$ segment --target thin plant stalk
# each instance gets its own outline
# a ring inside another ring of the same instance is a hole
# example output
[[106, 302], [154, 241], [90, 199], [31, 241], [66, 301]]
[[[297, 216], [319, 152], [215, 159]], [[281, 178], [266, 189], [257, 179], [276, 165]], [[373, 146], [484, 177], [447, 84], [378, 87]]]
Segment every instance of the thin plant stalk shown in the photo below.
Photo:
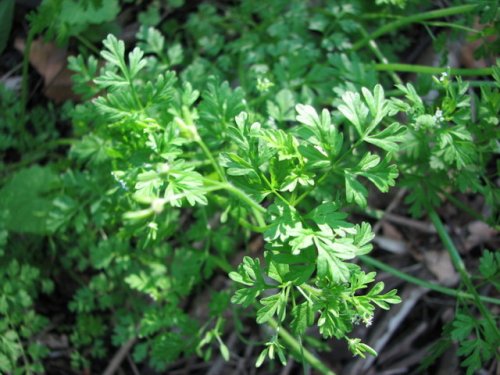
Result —
[[30, 29], [27, 37], [24, 52], [22, 69], [21, 104], [20, 123], [23, 128], [25, 126], [26, 118], [26, 109], [28, 100], [29, 80], [28, 76], [29, 72], [29, 59], [31, 48], [32, 43], [35, 35], [34, 29]]
[[427, 20], [446, 17], [461, 14], [467, 14], [474, 10], [478, 6], [475, 4], [469, 4], [430, 11], [416, 14], [411, 16], [400, 18], [386, 24], [354, 44], [352, 49], [355, 51], [365, 46], [371, 40], [377, 39], [381, 36], [396, 30], [406, 25], [413, 23], [418, 23]]
[[479, 34], [482, 32], [481, 31], [468, 27], [450, 22], [436, 21], [427, 21], [425, 22], [421, 22], [422, 24], [430, 26], [453, 28], [471, 33], [475, 34]]
[[[470, 300], [474, 300], [475, 298], [472, 294], [460, 291], [450, 288], [416, 277], [392, 267], [367, 255], [361, 255], [360, 260], [366, 264], [372, 266], [397, 277], [403, 280], [430, 290], [457, 298], [462, 298]], [[482, 301], [495, 304], [500, 305], [500, 299], [480, 295], [479, 297]]]
[[[268, 321], [268, 324], [278, 332], [278, 334], [282, 339], [286, 346], [300, 358], [301, 358], [312, 367], [324, 375], [336, 375], [333, 371], [328, 368], [324, 363], [313, 354], [301, 345], [295, 337], [294, 337], [273, 318]], [[233, 268], [227, 261], [215, 255], [211, 255], [211, 260], [226, 273], [232, 272]]]
[[[375, 40], [370, 40], [368, 45], [371, 50], [381, 63], [385, 65], [389, 65], [389, 61], [381, 51], [377, 44]], [[388, 71], [388, 73], [396, 85], [397, 84], [403, 84], [402, 80], [400, 78], [394, 71]], [[364, 38], [369, 37], [368, 33], [367, 32], [363, 26], [360, 26], [360, 31]]]
[[383, 64], [375, 64], [373, 68], [377, 71], [394, 72], [410, 73], [433, 74], [449, 73], [453, 75], [468, 76], [485, 76], [493, 74], [493, 70], [491, 67], [481, 68], [459, 68], [439, 67], [419, 65], [410, 64], [394, 63], [385, 63]]
[[244, 192], [235, 186], [227, 182], [222, 182], [209, 179], [205, 178], [204, 180], [206, 184], [216, 187], [216, 189], [222, 189], [227, 191], [231, 193], [236, 197], [247, 204], [251, 208], [259, 227], [263, 228], [267, 226], [263, 217], [266, 212], [265, 208], [263, 207]]
[[302, 358], [306, 362], [313, 368], [317, 370], [324, 375], [335, 375], [335, 373], [330, 369], [319, 359], [315, 356], [309, 351], [300, 344], [289, 332], [279, 325], [279, 324], [275, 319], [271, 318], [268, 322], [269, 325], [278, 331], [278, 334], [289, 349], [299, 357]]
[[91, 51], [96, 55], [99, 56], [100, 54], [100, 53], [99, 49], [94, 46], [89, 40], [84, 37], [80, 35], [75, 35], [76, 39], [80, 42]]
[[487, 322], [495, 336], [500, 339], [500, 333], [491, 314], [486, 307], [478, 294], [466, 269], [463, 261], [458, 251], [445, 228], [439, 216], [433, 209], [429, 208], [428, 211], [429, 217], [436, 228], [439, 236], [450, 256], [453, 264], [470, 294], [474, 297], [476, 306]]
[[454, 196], [445, 191], [443, 191], [443, 193], [448, 200], [454, 205], [458, 208], [470, 215], [472, 217], [478, 220], [486, 223], [487, 219], [481, 214], [462, 202]]

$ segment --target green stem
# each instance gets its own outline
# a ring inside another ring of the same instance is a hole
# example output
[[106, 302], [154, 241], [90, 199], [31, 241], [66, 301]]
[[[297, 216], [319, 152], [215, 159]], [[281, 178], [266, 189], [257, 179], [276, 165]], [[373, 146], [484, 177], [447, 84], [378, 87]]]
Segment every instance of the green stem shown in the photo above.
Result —
[[376, 30], [372, 33], [354, 44], [352, 49], [355, 51], [358, 50], [367, 44], [370, 40], [374, 40], [383, 35], [396, 30], [403, 26], [413, 23], [416, 23], [431, 19], [440, 18], [461, 14], [471, 13], [477, 6], [476, 4], [468, 4], [459, 6], [419, 13], [411, 16], [404, 17], [388, 23]]
[[390, 63], [388, 64], [375, 64], [374, 67], [376, 71], [388, 71], [386, 72], [394, 71], [408, 73], [435, 74], [445, 73], [449, 73], [453, 75], [468, 76], [481, 76], [490, 75], [493, 73], [493, 69], [491, 67], [485, 68], [446, 68], [439, 67], [418, 65], [397, 63]]
[[225, 259], [210, 253], [209, 257], [212, 262], [216, 264], [215, 265], [226, 273], [229, 273], [233, 271], [233, 266]]
[[94, 46], [89, 40], [84, 37], [80, 35], [75, 35], [76, 39], [95, 54], [99, 57], [100, 53], [99, 49]]
[[500, 339], [500, 333], [491, 314], [481, 300], [475, 288], [458, 251], [446, 230], [440, 218], [432, 208], [428, 208], [429, 217], [434, 225], [442, 242], [450, 255], [452, 262], [469, 292], [474, 298], [476, 306], [486, 320], [495, 336]]
[[404, 17], [400, 15], [391, 14], [387, 13], [383, 13], [377, 12], [379, 13], [368, 13], [360, 14], [358, 17], [365, 20], [370, 20], [374, 19], [378, 20], [387, 19], [400, 19]]
[[249, 101], [249, 106], [250, 108], [254, 108], [258, 105], [276, 95], [276, 93], [271, 89], [265, 93], [258, 96], [258, 97], [253, 99]]
[[258, 212], [262, 214], [266, 213], [266, 209], [256, 202], [244, 192], [233, 185], [229, 183], [224, 183], [220, 186], [222, 186], [227, 190], [231, 192]]
[[[465, 83], [471, 87], [487, 87], [485, 86], [492, 87], [497, 87], [497, 83], [493, 81], [479, 80], [463, 80], [463, 83]], [[459, 83], [454, 81], [449, 83], [452, 85], [457, 86], [458, 86]]]
[[[250, 222], [245, 218], [239, 216], [238, 221], [239, 223], [243, 228], [251, 230], [253, 232], [260, 233], [264, 233], [268, 228], [268, 226], [259, 226], [254, 224]], [[227, 197], [219, 196], [214, 196], [213, 198], [215, 203], [219, 205], [221, 207], [227, 207], [228, 203], [228, 199]], [[222, 187], [214, 186], [214, 188], [210, 191], [220, 190], [224, 188], [224, 186]]]
[[119, 65], [121, 66], [121, 70], [129, 85], [131, 92], [133, 98], [137, 106], [140, 111], [143, 111], [144, 109], [143, 105], [136, 91], [132, 76], [131, 77], [130, 72], [125, 62], [124, 61]]
[[[474, 296], [471, 294], [446, 287], [440, 285], [408, 274], [390, 266], [371, 257], [366, 255], [364, 255], [359, 258], [364, 263], [391, 274], [401, 279], [411, 283], [431, 290], [437, 292], [457, 298], [462, 298], [470, 300], [474, 300]], [[486, 296], [478, 296], [482, 301], [495, 304], [500, 305], [500, 299]]]
[[241, 226], [254, 232], [259, 233], [264, 233], [267, 229], [267, 227], [265, 227], [257, 226], [249, 222], [245, 219], [244, 218], [240, 218], [238, 221]]
[[0, 174], [6, 174], [34, 163], [41, 159], [46, 158], [49, 156], [48, 152], [54, 148], [61, 146], [69, 146], [76, 142], [78, 139], [66, 138], [57, 139], [50, 141], [43, 146], [38, 149], [23, 156], [23, 158], [18, 162], [10, 163], [0, 170]]
[[271, 318], [268, 323], [271, 327], [278, 331], [278, 334], [289, 349], [296, 354], [298, 358], [302, 358], [314, 368], [322, 374], [327, 375], [335, 375], [335, 373], [327, 367], [324, 363], [305, 348], [286, 330], [281, 326], [279, 324], [275, 319]]
[[291, 206], [290, 202], [285, 198], [275, 189], [274, 188], [271, 183], [263, 173], [260, 173], [260, 171], [256, 170], [257, 174], [261, 176], [261, 178], [266, 184], [271, 192], [279, 199], [284, 203], [289, 206]]
[[214, 168], [217, 174], [218, 174], [222, 181], [227, 181], [225, 174], [219, 164], [215, 159], [209, 149], [201, 138], [198, 136], [196, 140], [198, 144], [202, 149], [205, 154]]
[[421, 22], [422, 24], [431, 26], [444, 27], [453, 28], [461, 30], [472, 33], [477, 34], [481, 33], [482, 32], [475, 29], [461, 25], [449, 22], [437, 21], [427, 21], [425, 22]]
[[191, 131], [197, 144], [200, 146], [203, 152], [209, 160], [213, 167], [216, 172], [219, 176], [222, 181], [227, 182], [227, 179], [225, 174], [219, 163], [217, 162], [212, 153], [206, 144], [201, 137], [191, 115], [191, 113], [187, 107], [183, 107], [183, 113], [185, 118], [184, 120]]
[[[279, 336], [283, 339], [284, 343], [289, 347], [291, 351], [295, 353], [298, 357], [303, 359], [322, 374], [327, 375], [335, 375], [335, 373], [327, 367], [324, 363], [305, 348], [303, 348], [297, 340], [273, 318], [272, 318], [267, 322], [271, 327], [278, 331]], [[233, 267], [225, 260], [211, 254], [211, 260], [225, 272], [228, 273], [233, 271]]]
[[448, 200], [454, 205], [458, 208], [470, 215], [472, 217], [478, 220], [486, 223], [487, 219], [482, 215], [476, 211], [465, 204], [454, 196], [445, 191], [443, 191], [443, 193]]
[[[374, 54], [379, 60], [382, 64], [386, 65], [390, 63], [381, 51], [377, 44], [374, 40], [370, 40], [369, 43], [369, 47]], [[388, 71], [388, 73], [396, 85], [397, 84], [403, 84], [402, 80], [399, 77], [394, 71]], [[363, 37], [368, 38], [369, 38], [369, 36], [367, 32], [363, 26], [360, 26], [360, 30]]]
[[22, 77], [21, 100], [21, 104], [20, 123], [23, 128], [26, 120], [26, 113], [28, 98], [29, 81], [28, 77], [29, 69], [29, 59], [31, 47], [35, 34], [36, 33], [31, 28], [28, 33], [24, 50], [23, 62], [22, 71]]
[[430, 219], [436, 228], [437, 232], [443, 243], [450, 255], [452, 262], [457, 270], [462, 277], [462, 273], [466, 273], [463, 276], [464, 279], [469, 279], [465, 266], [458, 251], [455, 246], [448, 234], [441, 220], [437, 214], [433, 209], [429, 209], [428, 214]]
[[131, 91], [132, 96], [137, 105], [139, 110], [143, 112], [144, 108], [135, 89], [135, 87], [131, 79], [132, 78], [128, 78], [129, 83]]
[[259, 226], [260, 227], [265, 227], [266, 225], [263, 215], [266, 213], [266, 209], [256, 202], [249, 196], [244, 192], [238, 188], [231, 184], [227, 182], [221, 182], [205, 178], [204, 181], [209, 185], [215, 186], [219, 189], [227, 190], [234, 195], [239, 199], [249, 205], [253, 212]]
[[327, 171], [320, 177], [314, 186], [309, 188], [304, 192], [295, 200], [294, 199], [293, 205], [294, 207], [298, 205], [303, 199], [305, 199], [312, 190], [317, 187], [327, 178], [330, 173], [330, 171]]

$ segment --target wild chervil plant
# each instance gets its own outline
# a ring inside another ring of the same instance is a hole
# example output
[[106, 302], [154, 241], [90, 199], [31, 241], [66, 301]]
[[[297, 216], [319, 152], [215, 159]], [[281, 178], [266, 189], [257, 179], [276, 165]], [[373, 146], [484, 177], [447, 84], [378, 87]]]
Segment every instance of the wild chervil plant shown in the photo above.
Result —
[[[405, 153], [400, 158], [400, 164], [405, 172], [401, 185], [411, 187], [412, 192], [407, 198], [407, 202], [411, 204], [410, 211], [415, 216], [421, 216], [429, 207], [436, 208], [441, 200], [440, 195], [448, 196], [455, 191], [465, 192], [470, 191], [482, 195], [492, 208], [490, 222], [493, 226], [500, 220], [495, 202], [498, 202], [500, 192], [486, 169], [498, 147], [497, 142], [499, 133], [498, 126], [499, 99], [498, 84], [500, 68], [495, 67], [496, 86], [492, 88], [484, 86], [481, 90], [481, 95], [475, 98], [468, 94], [469, 86], [459, 78], [455, 81], [448, 73], [443, 73], [436, 81], [437, 88], [445, 94], [429, 109], [411, 84], [397, 87], [403, 92], [406, 100], [392, 99], [391, 105], [395, 110], [404, 112], [410, 118]], [[470, 110], [473, 100], [478, 107], [475, 113]]]
[[[415, 22], [431, 27], [448, 27], [457, 31], [469, 30], [473, 19], [442, 23], [432, 21], [461, 14], [480, 15], [498, 29], [497, 17], [491, 14], [491, 1], [428, 10], [427, 3], [400, 0], [316, 2], [274, 0], [271, 5], [248, 0], [220, 7], [205, 1], [179, 21], [162, 22], [163, 15], [183, 7], [183, 1], [151, 2], [138, 18], [141, 25], [133, 47], [109, 33], [100, 52], [95, 38], [120, 29], [115, 19], [120, 10], [119, 1], [45, 0], [31, 16], [27, 45], [40, 33], [63, 44], [75, 39], [81, 54], [69, 57], [75, 91], [81, 98], [80, 104], [67, 104], [58, 113], [53, 107], [28, 109], [27, 54], [20, 102], [10, 90], [0, 87], [1, 109], [0, 130], [7, 135], [0, 142], [2, 157], [28, 154], [20, 163], [8, 163], [2, 178], [0, 221], [0, 372], [43, 372], [42, 360], [48, 351], [38, 340], [49, 321], [33, 306], [36, 297], [53, 289], [69, 279], [71, 324], [61, 329], [70, 338], [72, 367], [90, 369], [96, 360], [111, 358], [110, 347], [132, 347], [133, 360], [162, 371], [181, 357], [196, 354], [208, 361], [215, 349], [227, 361], [233, 354], [225, 341], [230, 329], [246, 341], [251, 320], [263, 326], [264, 343], [256, 360], [257, 367], [278, 360], [285, 366], [290, 356], [327, 375], [333, 372], [307, 348], [317, 346], [315, 335], [343, 340], [352, 354], [362, 356], [378, 354], [353, 333], [355, 325], [371, 326], [376, 308], [387, 309], [401, 299], [357, 264], [359, 259], [411, 282], [458, 298], [455, 319], [445, 327], [443, 338], [424, 365], [429, 365], [455, 341], [469, 375], [498, 356], [498, 327], [487, 304], [500, 302], [495, 298], [479, 295], [478, 287], [487, 284], [498, 289], [499, 252], [484, 251], [479, 261], [479, 275], [471, 277], [435, 210], [446, 199], [474, 217], [498, 227], [498, 188], [493, 166], [498, 148], [499, 68], [455, 70], [390, 63], [411, 41], [397, 29]], [[413, 277], [367, 257], [374, 234], [368, 222], [352, 222], [351, 211], [368, 209], [369, 191], [388, 192], [392, 186], [408, 188], [406, 201], [413, 216], [429, 215], [461, 278], [463, 290], [450, 289]], [[422, 99], [432, 84], [430, 79], [404, 85], [396, 71], [438, 73], [432, 85], [438, 97], [431, 101]], [[487, 219], [456, 199], [456, 192], [480, 194], [492, 209]], [[494, 75], [475, 91], [455, 73]], [[55, 122], [69, 119], [75, 139], [60, 139]], [[216, 290], [209, 281], [222, 271], [228, 283]], [[53, 152], [58, 146], [71, 144], [68, 156]], [[476, 32], [476, 39], [488, 36], [490, 28]], [[26, 166], [40, 159], [42, 166]], [[372, 53], [381, 63], [372, 64]]]
[[[260, 324], [272, 321], [280, 327], [290, 327], [294, 335], [301, 337], [309, 326], [317, 325], [322, 336], [348, 340], [350, 350], [355, 354], [375, 353], [373, 349], [348, 335], [356, 322], [371, 323], [376, 305], [385, 309], [400, 301], [395, 290], [382, 294], [384, 283], [378, 283], [363, 294], [356, 293], [374, 281], [375, 272], [367, 273], [348, 261], [371, 250], [372, 233], [369, 223], [351, 224], [341, 206], [351, 203], [366, 205], [367, 190], [359, 178], [364, 178], [382, 191], [387, 191], [397, 175], [397, 169], [390, 161], [404, 130], [396, 123], [380, 128], [389, 110], [382, 86], [376, 86], [373, 92], [363, 88], [362, 94], [347, 92], [339, 109], [357, 131], [349, 139], [332, 123], [330, 113], [325, 109], [319, 114], [309, 105], [297, 105], [297, 122], [288, 132], [271, 125], [252, 121], [263, 117], [247, 108], [240, 92], [233, 92], [227, 83], [212, 79], [198, 104], [199, 93], [188, 83], [179, 86], [173, 73], [155, 74], [156, 58], [145, 59], [143, 51], [136, 47], [126, 58], [124, 44], [111, 35], [105, 40], [102, 55], [108, 63], [93, 82], [107, 93], [75, 110], [88, 127], [95, 129], [74, 145], [72, 151], [75, 158], [107, 171], [114, 186], [107, 194], [111, 200], [121, 202], [122, 217], [134, 230], [120, 236], [139, 237], [142, 251], [171, 237], [182, 244], [183, 240], [173, 236], [180, 209], [192, 206], [192, 215], [211, 225], [214, 214], [222, 208], [221, 221], [226, 225], [232, 221], [231, 232], [244, 230], [262, 233], [266, 242], [264, 259], [245, 257], [236, 272], [231, 272], [230, 277], [241, 286], [230, 299], [234, 303], [257, 307], [256, 320]], [[164, 294], [175, 288], [165, 275], [169, 267], [164, 265], [154, 271], [128, 269], [124, 279], [132, 288], [147, 294], [154, 300], [174, 302]], [[225, 263], [217, 242], [210, 246], [211, 234], [204, 229], [205, 252], [191, 255], [201, 268], [205, 262]], [[284, 348], [275, 334], [258, 361], [259, 366], [266, 355], [273, 358], [275, 352], [285, 364]], [[95, 71], [95, 61], [85, 62], [80, 58], [71, 60], [71, 67], [80, 72]], [[147, 328], [147, 316], [139, 319], [140, 332]], [[366, 144], [376, 145], [377, 152], [365, 152]], [[165, 255], [175, 249], [164, 249]]]
[[[446, 335], [437, 343], [431, 360], [445, 351], [455, 339], [460, 345], [458, 352], [464, 359], [461, 364], [467, 368], [467, 374], [472, 374], [481, 368], [483, 364], [495, 357], [500, 339], [497, 320], [482, 302], [457, 250], [448, 236], [435, 210], [443, 197], [451, 197], [455, 191], [465, 192], [470, 191], [482, 196], [492, 209], [489, 221], [492, 226], [498, 226], [498, 202], [500, 190], [495, 184], [488, 172], [488, 166], [494, 154], [498, 152], [498, 115], [500, 108], [500, 66], [493, 67], [494, 88], [482, 87], [480, 96], [473, 98], [468, 93], [469, 86], [459, 78], [455, 81], [447, 72], [435, 79], [436, 87], [444, 93], [433, 109], [428, 109], [411, 84], [397, 87], [405, 94], [405, 100], [393, 99], [391, 105], [396, 110], [405, 112], [409, 119], [409, 130], [407, 134], [406, 151], [400, 158], [403, 174], [401, 185], [412, 189], [406, 200], [410, 205], [410, 212], [415, 216], [420, 216], [424, 212], [428, 212], [440, 235], [447, 246], [452, 260], [461, 277], [464, 289], [476, 298], [476, 310], [482, 314], [482, 319], [475, 318], [473, 311], [467, 302], [463, 301], [458, 305], [455, 320], [444, 329]], [[478, 278], [484, 282], [489, 282], [498, 291], [499, 267], [499, 254], [485, 251], [480, 260]], [[460, 207], [481, 220], [486, 221], [480, 214], [472, 211], [458, 202]], [[475, 112], [470, 111], [470, 106], [473, 99], [477, 108]], [[473, 331], [474, 338], [470, 339]]]

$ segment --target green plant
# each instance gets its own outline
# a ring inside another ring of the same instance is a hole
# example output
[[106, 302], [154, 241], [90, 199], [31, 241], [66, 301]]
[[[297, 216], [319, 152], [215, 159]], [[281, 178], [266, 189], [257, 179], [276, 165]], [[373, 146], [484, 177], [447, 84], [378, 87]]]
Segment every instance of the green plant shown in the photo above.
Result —
[[20, 265], [16, 259], [6, 264], [2, 262], [1, 267], [0, 281], [2, 286], [2, 292], [0, 298], [0, 371], [12, 374], [26, 374], [39, 373], [43, 371], [42, 360], [48, 353], [47, 348], [36, 340], [37, 335], [47, 326], [48, 322], [46, 318], [36, 313], [33, 304], [38, 292], [37, 284], [41, 282], [43, 291], [49, 293], [53, 287], [52, 281], [40, 279], [40, 273], [38, 269], [26, 264]]
[[[471, 112], [470, 107], [473, 98], [468, 93], [469, 86], [459, 78], [455, 84], [446, 72], [435, 83], [445, 92], [441, 100], [427, 109], [419, 95], [411, 85], [399, 86], [406, 98], [406, 102], [400, 99], [392, 99], [393, 107], [409, 116], [409, 129], [405, 153], [401, 160], [404, 172], [402, 185], [412, 187], [412, 193], [407, 198], [407, 202], [411, 204], [411, 213], [418, 217], [430, 207], [435, 208], [441, 200], [442, 192], [452, 194], [456, 191], [466, 192], [470, 191], [482, 194], [492, 208], [496, 209], [494, 202], [498, 200], [499, 190], [492, 181], [488, 168], [497, 149], [496, 141], [498, 137], [497, 116], [499, 109], [498, 88], [482, 88], [480, 97], [476, 99], [477, 113]], [[493, 225], [498, 223], [498, 213], [493, 210], [489, 220]]]
[[[175, 85], [175, 76], [169, 72], [159, 75], [155, 84], [146, 84], [156, 65], [155, 59], [144, 60], [142, 50], [135, 48], [125, 60], [124, 44], [109, 35], [102, 56], [109, 62], [94, 82], [108, 93], [84, 105], [88, 123], [95, 130], [73, 146], [72, 152], [78, 160], [94, 164], [93, 169], [102, 176], [102, 169], [108, 170], [108, 184], [118, 184], [107, 194], [118, 203], [126, 224], [121, 235], [137, 237], [144, 248], [169, 238], [180, 208], [193, 206], [193, 215], [205, 222], [224, 206], [221, 221], [226, 225], [230, 222], [242, 225], [229, 225], [229, 232], [252, 230], [263, 233], [267, 249], [264, 265], [257, 259], [245, 258], [238, 271], [229, 274], [233, 280], [246, 286], [236, 292], [231, 301], [249, 307], [263, 294], [257, 313], [257, 323], [265, 323], [274, 318], [284, 327], [290, 325], [294, 334], [300, 336], [316, 321], [324, 337], [345, 338], [357, 321], [371, 322], [375, 305], [385, 308], [400, 301], [393, 291], [382, 295], [383, 282], [364, 294], [357, 293], [374, 281], [375, 273], [365, 274], [358, 266], [345, 262], [371, 250], [372, 233], [368, 223], [350, 224], [340, 202], [366, 205], [367, 190], [358, 179], [365, 178], [383, 191], [387, 191], [397, 174], [395, 166], [390, 164], [390, 155], [396, 151], [403, 129], [396, 122], [384, 129], [379, 129], [389, 109], [380, 85], [372, 92], [363, 88], [363, 97], [355, 93], [345, 93], [340, 109], [358, 132], [344, 135], [331, 121], [330, 113], [324, 109], [320, 116], [311, 106], [297, 105], [298, 123], [289, 134], [278, 128], [250, 121], [250, 117], [257, 119], [259, 115], [245, 106], [242, 95], [231, 90], [227, 84], [212, 80], [202, 94], [202, 102], [193, 106], [200, 94], [187, 83], [180, 87]], [[132, 288], [148, 294], [156, 301], [166, 298], [161, 294], [184, 284], [167, 278], [168, 270], [164, 266], [152, 273], [132, 273], [124, 279]], [[211, 257], [225, 257], [217, 240], [197, 225], [190, 231], [207, 237], [204, 251], [188, 255], [211, 274]], [[356, 340], [349, 340], [349, 346], [356, 355], [373, 351]], [[85, 67], [83, 59], [73, 59], [71, 65], [78, 70], [88, 72], [96, 69]], [[278, 335], [264, 352], [273, 358], [272, 346], [281, 352]], [[360, 152], [367, 143], [378, 146], [380, 154]], [[174, 259], [190, 253], [189, 249], [175, 248]], [[331, 186], [336, 186], [336, 194], [329, 193]], [[176, 235], [175, 242], [186, 241]], [[167, 285], [162, 293], [161, 280]], [[259, 203], [266, 201], [267, 209]]]
[[[482, 367], [486, 363], [497, 356], [497, 352], [499, 339], [497, 333], [491, 327], [486, 317], [478, 319], [471, 305], [462, 301], [457, 307], [456, 314], [453, 321], [446, 325], [443, 329], [443, 336], [433, 347], [432, 353], [420, 367], [422, 370], [429, 366], [433, 361], [451, 346], [454, 341], [459, 343], [458, 354], [463, 358], [461, 365], [467, 369], [467, 374], [473, 374]], [[499, 267], [499, 252], [494, 253], [486, 250], [480, 260], [479, 269], [480, 274], [476, 277], [482, 284], [487, 283], [491, 283], [498, 291], [500, 278]]]
[[[457, 340], [460, 345], [459, 354], [465, 357], [461, 364], [467, 368], [467, 373], [471, 374], [496, 355], [496, 349], [500, 340], [500, 332], [495, 318], [482, 301], [458, 251], [435, 211], [443, 199], [451, 197], [457, 191], [464, 193], [473, 192], [483, 196], [492, 208], [489, 218], [485, 219], [479, 214], [460, 203], [461, 208], [482, 220], [486, 220], [493, 226], [498, 226], [499, 220], [496, 204], [500, 191], [493, 181], [497, 172], [491, 173], [492, 158], [498, 151], [498, 114], [500, 110], [498, 71], [498, 66], [492, 69], [497, 84], [493, 87], [481, 87], [481, 96], [473, 97], [468, 93], [469, 86], [459, 78], [454, 83], [448, 72], [444, 72], [439, 78], [434, 78], [436, 86], [443, 92], [443, 96], [428, 109], [411, 84], [397, 86], [404, 94], [406, 101], [401, 99], [393, 99], [391, 105], [395, 110], [404, 112], [408, 117], [409, 128], [407, 135], [405, 153], [399, 158], [402, 172], [401, 184], [411, 190], [405, 200], [410, 206], [410, 211], [415, 217], [427, 213], [435, 226], [461, 278], [464, 288], [474, 299], [475, 308], [481, 313], [482, 319], [475, 318], [470, 306], [465, 300], [458, 308], [454, 322], [446, 330], [453, 340]], [[496, 266], [494, 255], [486, 251], [481, 259], [480, 268], [481, 272], [495, 282]], [[471, 111], [471, 100], [475, 100], [477, 111]], [[471, 331], [475, 331], [475, 339], [470, 339]], [[444, 339], [449, 346], [452, 341]]]
[[[111, 346], [133, 347], [133, 359], [163, 370], [180, 357], [196, 354], [207, 360], [217, 352], [227, 361], [232, 355], [226, 333], [232, 329], [241, 340], [247, 340], [249, 317], [265, 327], [257, 367], [277, 358], [283, 365], [291, 357], [326, 374], [333, 374], [326, 364], [307, 349], [315, 346], [314, 334], [342, 340], [355, 356], [376, 355], [375, 351], [352, 334], [356, 324], [371, 325], [376, 307], [385, 309], [401, 301], [394, 290], [384, 292], [384, 282], [375, 282], [376, 273], [362, 270], [357, 260], [392, 273], [402, 279], [457, 298], [456, 318], [446, 329], [441, 350], [457, 340], [469, 374], [497, 357], [498, 335], [495, 318], [486, 305], [500, 302], [477, 291], [484, 282], [498, 287], [498, 253], [484, 252], [480, 262], [480, 277], [471, 277], [436, 212], [441, 203], [448, 200], [469, 214], [498, 227], [498, 193], [494, 155], [498, 152], [499, 68], [453, 69], [393, 63], [409, 39], [394, 32], [412, 23], [470, 31], [470, 20], [441, 22], [435, 20], [467, 13], [479, 14], [487, 5], [466, 4], [431, 10], [427, 2], [397, 1], [316, 3], [276, 0], [270, 6], [249, 1], [218, 7], [218, 3], [203, 3], [183, 21], [162, 22], [163, 15], [182, 8], [183, 1], [143, 3], [135, 49], [109, 34], [99, 55], [87, 30], [99, 29], [98, 36], [117, 29], [118, 2], [45, 0], [32, 16], [27, 46], [39, 32], [63, 44], [74, 37], [81, 55], [68, 58], [80, 104], [67, 104], [61, 117], [55, 108], [35, 109], [27, 105], [27, 56], [25, 60], [22, 100], [1, 87], [2, 110], [7, 114], [0, 121], [0, 129], [6, 136], [0, 145], [4, 166], [0, 207], [5, 223], [0, 238], [7, 238], [4, 254], [0, 253], [0, 279], [8, 290], [1, 311], [7, 318], [1, 332], [7, 332], [0, 348], [0, 370], [8, 371], [22, 364], [24, 371], [42, 372], [43, 348], [32, 346], [47, 321], [33, 310], [34, 300], [41, 291], [50, 291], [50, 283], [37, 281], [56, 276], [69, 279], [75, 286], [67, 308], [74, 322], [69, 329], [72, 367], [95, 371], [93, 360], [109, 358]], [[369, 222], [353, 222], [352, 211], [368, 210], [369, 195], [376, 190], [386, 193], [392, 186], [409, 188], [406, 201], [415, 217], [428, 214], [459, 272], [464, 288], [448, 288], [408, 275], [366, 255], [372, 250], [373, 233]], [[414, 85], [402, 83], [401, 72], [444, 74], [433, 83], [440, 96], [429, 104], [422, 99], [431, 87], [430, 78]], [[485, 218], [456, 199], [456, 193], [482, 195], [493, 211]], [[36, 242], [36, 249], [50, 254], [51, 268], [21, 246], [13, 247], [19, 235]], [[450, 74], [493, 76], [496, 81], [480, 81], [474, 95], [467, 83]], [[74, 139], [61, 139], [54, 124], [61, 118], [70, 118]], [[220, 273], [228, 283], [219, 290], [206, 286]], [[8, 160], [13, 150], [24, 158], [17, 163]], [[48, 165], [23, 168], [37, 159]], [[259, 238], [258, 255], [248, 251]], [[230, 263], [243, 250], [239, 266]], [[398, 90], [387, 91], [393, 80]], [[58, 148], [69, 144], [69, 153]]]

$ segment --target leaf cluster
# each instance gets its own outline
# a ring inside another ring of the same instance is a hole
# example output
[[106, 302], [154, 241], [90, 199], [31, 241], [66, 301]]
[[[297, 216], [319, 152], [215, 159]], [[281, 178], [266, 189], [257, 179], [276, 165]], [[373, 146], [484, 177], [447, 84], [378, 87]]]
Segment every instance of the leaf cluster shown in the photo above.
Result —
[[[45, 158], [46, 166], [23, 168], [7, 176], [2, 185], [0, 241], [1, 283], [6, 289], [0, 307], [6, 323], [0, 327], [0, 371], [10, 371], [20, 364], [34, 371], [43, 371], [40, 361], [47, 351], [32, 343], [47, 321], [32, 310], [36, 296], [51, 283], [40, 283], [51, 271], [33, 266], [24, 249], [16, 256], [16, 235], [46, 238], [56, 264], [79, 284], [67, 306], [76, 319], [70, 335], [73, 367], [91, 369], [93, 360], [109, 356], [109, 341], [116, 347], [137, 338], [132, 357], [162, 371], [181, 356], [196, 354], [208, 360], [216, 349], [226, 361], [232, 357], [223, 337], [233, 327], [240, 336], [248, 334], [242, 317], [249, 313], [258, 324], [272, 327], [256, 366], [271, 358], [286, 363], [288, 348], [279, 331], [288, 330], [305, 346], [316, 330], [325, 339], [342, 339], [355, 356], [377, 355], [375, 351], [351, 334], [357, 324], [371, 325], [377, 307], [385, 310], [401, 301], [395, 290], [384, 291], [385, 285], [356, 264], [358, 257], [371, 252], [374, 235], [369, 223], [353, 221], [350, 211], [367, 208], [371, 191], [389, 192], [401, 174], [401, 185], [410, 188], [407, 202], [416, 217], [441, 202], [446, 192], [481, 193], [494, 208], [499, 195], [492, 169], [498, 149], [498, 69], [494, 70], [496, 86], [482, 86], [478, 95], [471, 95], [468, 85], [445, 74], [434, 83], [441, 96], [431, 104], [424, 102], [418, 87], [399, 85], [397, 96], [387, 94], [385, 77], [379, 77], [365, 53], [350, 50], [365, 26], [380, 27], [386, 18], [373, 16], [424, 10], [428, 2], [394, 1], [338, 1], [334, 3], [273, 0], [271, 5], [245, 0], [220, 8], [206, 1], [180, 21], [161, 22], [161, 12], [181, 8], [184, 1], [152, 2], [137, 16], [141, 25], [133, 47], [109, 33], [98, 56], [83, 48], [84, 55], [69, 58], [75, 90], [82, 102], [65, 107], [64, 115], [72, 123], [74, 135], [69, 152], [55, 162]], [[73, 36], [88, 46], [91, 33], [102, 36], [116, 28], [115, 18], [120, 10], [119, 1], [44, 0], [30, 19], [32, 31], [64, 44]], [[2, 159], [13, 149], [22, 155], [36, 145], [42, 153], [58, 142], [54, 124], [59, 119], [51, 108], [27, 111], [31, 133], [17, 123], [23, 109], [12, 93], [0, 87], [0, 97], [5, 114], [0, 120]], [[451, 337], [460, 342], [465, 365], [472, 372], [494, 356], [493, 343], [483, 322], [461, 308], [452, 326]], [[483, 281], [498, 285], [498, 256], [486, 251], [479, 265]], [[245, 256], [235, 270], [229, 262], [257, 236], [263, 238], [262, 255]], [[231, 290], [208, 290], [209, 281], [217, 273], [230, 274]], [[397, 50], [381, 40], [381, 48], [393, 58]], [[198, 308], [207, 294], [209, 309]]]

